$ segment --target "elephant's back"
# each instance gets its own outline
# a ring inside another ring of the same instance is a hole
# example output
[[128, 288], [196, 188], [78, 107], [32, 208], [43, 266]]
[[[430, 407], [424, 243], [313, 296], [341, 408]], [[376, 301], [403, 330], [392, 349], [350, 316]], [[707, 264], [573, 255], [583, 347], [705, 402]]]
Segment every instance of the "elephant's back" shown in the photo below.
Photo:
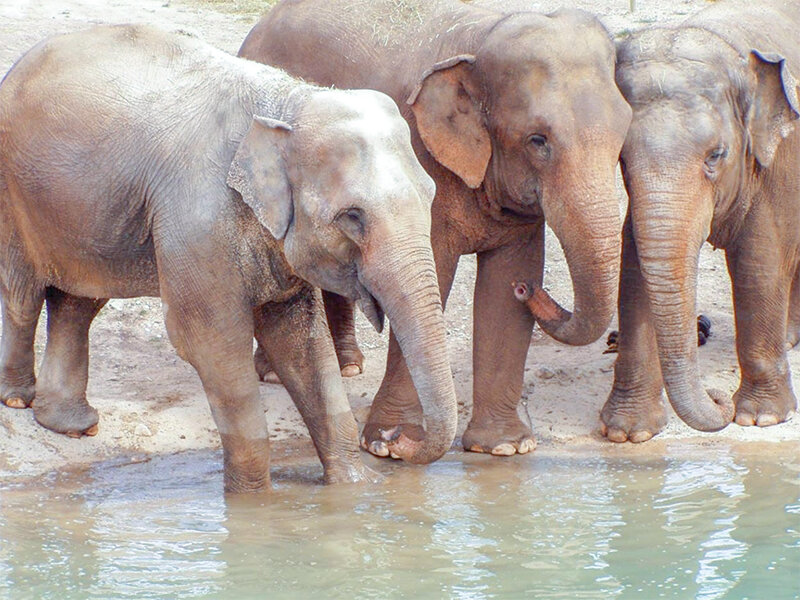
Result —
[[763, 2], [737, 1], [713, 5], [687, 20], [687, 25], [703, 28], [716, 34], [734, 47], [743, 56], [747, 56], [753, 48], [766, 53], [779, 53], [788, 59], [793, 71], [800, 72], [800, 3], [795, 0], [768, 0]]
[[158, 294], [152, 230], [155, 213], [151, 198], [176, 194], [181, 183], [169, 167], [179, 158], [187, 173], [193, 164], [190, 156], [177, 157], [184, 120], [193, 126], [191, 106], [187, 105], [187, 112], [166, 109], [183, 90], [170, 89], [165, 74], [177, 72], [174, 66], [186, 53], [204, 55], [200, 42], [173, 42], [173, 36], [144, 26], [97, 27], [83, 32], [50, 38], [34, 47], [16, 63], [0, 86], [0, 164], [10, 192], [3, 197], [26, 246], [26, 253], [45, 282], [77, 295], [100, 297]]
[[463, 40], [461, 48], [450, 49], [466, 16], [472, 16], [471, 25], [494, 23], [498, 18], [494, 13], [451, 0], [330, 0], [323, 2], [309, 0], [285, 0], [273, 8], [249, 33], [240, 50], [240, 56], [282, 68], [294, 75], [322, 86], [375, 89], [391, 95], [401, 106], [424, 71], [443, 57], [470, 52], [477, 43], [477, 37]]
[[94, 138], [103, 138], [111, 130], [136, 127], [142, 131], [160, 123], [164, 108], [179, 98], [190, 99], [184, 94], [192, 88], [196, 91], [206, 85], [195, 66], [225, 59], [208, 46], [192, 38], [166, 33], [152, 27], [125, 25], [121, 26], [102, 26], [76, 33], [49, 38], [34, 47], [17, 62], [0, 86], [3, 111], [40, 122], [51, 130], [78, 125]]

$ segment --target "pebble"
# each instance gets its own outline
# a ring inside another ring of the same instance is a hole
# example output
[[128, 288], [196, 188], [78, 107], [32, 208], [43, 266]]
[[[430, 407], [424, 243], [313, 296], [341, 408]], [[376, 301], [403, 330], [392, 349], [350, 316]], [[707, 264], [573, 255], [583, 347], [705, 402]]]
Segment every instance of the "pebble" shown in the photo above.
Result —
[[149, 437], [153, 435], [150, 429], [143, 423], [138, 423], [133, 433], [137, 436], [145, 437]]
[[539, 378], [544, 379], [550, 379], [554, 377], [556, 373], [548, 367], [541, 367], [537, 370], [536, 374]]

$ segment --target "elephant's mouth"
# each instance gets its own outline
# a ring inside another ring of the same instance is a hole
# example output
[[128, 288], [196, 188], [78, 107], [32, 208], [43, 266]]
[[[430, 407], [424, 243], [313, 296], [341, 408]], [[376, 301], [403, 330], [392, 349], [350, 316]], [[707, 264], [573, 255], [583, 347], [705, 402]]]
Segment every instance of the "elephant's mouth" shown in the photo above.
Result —
[[359, 296], [357, 303], [360, 309], [379, 334], [383, 331], [384, 321], [385, 314], [377, 299], [360, 283], [358, 292]]

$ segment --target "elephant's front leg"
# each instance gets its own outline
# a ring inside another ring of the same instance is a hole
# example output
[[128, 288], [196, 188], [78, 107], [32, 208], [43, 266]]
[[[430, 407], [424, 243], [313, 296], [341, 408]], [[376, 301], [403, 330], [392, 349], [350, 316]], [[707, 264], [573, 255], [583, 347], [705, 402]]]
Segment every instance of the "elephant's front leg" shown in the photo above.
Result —
[[252, 356], [252, 343], [254, 331], [253, 310], [237, 270], [213, 252], [213, 246], [201, 241], [188, 246], [175, 244], [170, 236], [156, 240], [159, 266], [159, 282], [166, 327], [169, 338], [179, 355], [196, 369], [203, 385], [222, 443], [224, 466], [224, 488], [226, 492], [260, 492], [270, 488], [270, 452], [268, 431]]
[[517, 240], [511, 245], [479, 253], [474, 305], [473, 376], [473, 404], [472, 417], [462, 439], [464, 448], [469, 451], [490, 453], [496, 455], [524, 454], [533, 450], [536, 444], [530, 428], [520, 420], [517, 410], [522, 390], [525, 363], [535, 320], [525, 305], [517, 301], [513, 293], [511, 282], [522, 279], [541, 287], [544, 261], [544, 223], [531, 233]]
[[622, 265], [620, 279], [618, 307], [619, 321], [619, 341], [618, 354], [614, 369], [614, 383], [610, 394], [600, 414], [602, 432], [610, 440], [616, 442], [642, 442], [648, 440], [663, 429], [667, 420], [662, 394], [663, 385], [655, 333], [640, 268], [636, 246], [632, 233], [631, 219], [628, 214], [623, 229]]
[[363, 465], [359, 455], [356, 423], [351, 411], [341, 377], [319, 290], [304, 288], [299, 294], [287, 302], [274, 304], [268, 303], [255, 310], [256, 336], [275, 371], [291, 396], [308, 428], [324, 470], [325, 483], [373, 481], [379, 477]]
[[784, 421], [797, 404], [791, 385], [791, 376], [786, 353], [787, 327], [790, 295], [796, 267], [787, 265], [784, 261], [785, 248], [779, 232], [745, 224], [745, 232], [735, 246], [727, 250], [727, 263], [733, 286], [736, 332], [736, 344], [742, 379], [734, 398], [736, 409], [736, 422], [740, 425], [770, 426]]

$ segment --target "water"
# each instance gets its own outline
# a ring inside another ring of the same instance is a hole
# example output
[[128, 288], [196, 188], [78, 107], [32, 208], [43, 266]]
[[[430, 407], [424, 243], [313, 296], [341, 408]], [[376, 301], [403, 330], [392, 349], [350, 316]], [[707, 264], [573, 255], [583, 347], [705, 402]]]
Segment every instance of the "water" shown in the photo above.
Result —
[[453, 598], [457, 599], [512, 598], [734, 598], [769, 599], [800, 598], [800, 444], [772, 445], [762, 453], [725, 446], [705, 447], [674, 443], [652, 458], [617, 451], [601, 456], [572, 452], [502, 460], [456, 453], [425, 469], [384, 462], [373, 463], [388, 476], [382, 485], [323, 487], [317, 483], [321, 469], [310, 463], [274, 468], [274, 492], [256, 497], [223, 497], [220, 454], [211, 452], [188, 453], [131, 463], [129, 459], [95, 465], [85, 472], [50, 476], [42, 482], [0, 482], [0, 597], [12, 599], [155, 598]]

